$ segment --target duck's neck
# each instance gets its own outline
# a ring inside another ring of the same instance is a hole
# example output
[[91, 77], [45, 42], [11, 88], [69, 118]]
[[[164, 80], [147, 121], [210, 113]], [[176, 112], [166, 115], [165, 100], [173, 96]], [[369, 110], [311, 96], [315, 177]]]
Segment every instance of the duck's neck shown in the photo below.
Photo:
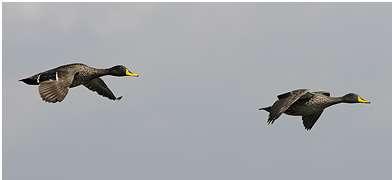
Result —
[[330, 97], [329, 100], [330, 100], [328, 106], [330, 106], [341, 103], [344, 103], [343, 97]]
[[95, 69], [95, 73], [93, 73], [97, 76], [96, 77], [106, 76], [104, 75], [110, 75], [111, 73], [110, 69]]

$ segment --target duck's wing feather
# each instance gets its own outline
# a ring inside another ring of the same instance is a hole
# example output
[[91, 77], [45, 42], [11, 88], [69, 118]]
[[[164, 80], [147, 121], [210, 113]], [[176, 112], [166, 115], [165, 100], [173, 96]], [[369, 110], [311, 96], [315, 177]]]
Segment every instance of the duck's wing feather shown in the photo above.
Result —
[[63, 76], [59, 78], [59, 73], [56, 72], [55, 77], [56, 75], [55, 80], [50, 79], [42, 82], [40, 82], [38, 89], [39, 89], [39, 93], [43, 101], [54, 103], [63, 101], [68, 92], [70, 86], [73, 80], [74, 75]]
[[273, 124], [276, 119], [283, 113], [293, 104], [299, 99], [302, 98], [302, 99], [306, 98], [306, 99], [311, 97], [313, 95], [309, 93], [308, 94], [309, 90], [305, 89], [298, 89], [300, 90], [295, 90], [288, 93], [282, 94], [278, 96], [279, 100], [276, 101], [272, 106], [271, 111], [269, 115], [269, 117], [267, 121], [268, 124]]
[[293, 96], [300, 94], [304, 92], [308, 92], [310, 90], [306, 89], [296, 89], [298, 90], [294, 90], [286, 93], [281, 94], [277, 96], [279, 100], [280, 99], [283, 99], [288, 97]]
[[306, 130], [311, 130], [311, 129], [314, 125], [321, 115], [323, 111], [320, 111], [311, 115], [306, 116], [302, 116], [303, 124]]
[[322, 94], [326, 96], [331, 96], [331, 93], [326, 91], [315, 91], [317, 92], [313, 92], [311, 93], [318, 94]]
[[91, 80], [88, 83], [84, 84], [84, 86], [93, 91], [97, 92], [98, 94], [108, 98], [112, 100], [117, 100], [122, 98], [122, 96], [118, 97], [115, 97], [115, 96], [111, 90], [108, 87], [105, 83], [101, 78], [95, 78]]

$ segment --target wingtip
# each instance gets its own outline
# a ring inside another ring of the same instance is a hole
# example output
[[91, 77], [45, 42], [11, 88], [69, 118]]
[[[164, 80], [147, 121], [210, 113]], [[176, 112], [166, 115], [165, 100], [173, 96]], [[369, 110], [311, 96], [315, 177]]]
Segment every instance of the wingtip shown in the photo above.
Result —
[[119, 101], [120, 100], [124, 97], [122, 96], [120, 96], [115, 99], [115, 100]]
[[311, 129], [313, 128], [309, 128], [305, 127], [306, 132], [311, 132]]

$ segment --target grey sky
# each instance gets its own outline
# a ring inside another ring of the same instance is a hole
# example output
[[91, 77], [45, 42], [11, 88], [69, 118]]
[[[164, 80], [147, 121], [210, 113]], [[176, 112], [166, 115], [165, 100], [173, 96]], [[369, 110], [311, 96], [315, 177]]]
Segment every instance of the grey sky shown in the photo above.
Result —
[[[78, 180], [95, 179], [179, 180], [298, 179], [383, 179], [390, 177], [392, 144], [392, 122], [390, 116], [391, 88], [392, 6], [388, 4], [262, 4], [89, 4], [37, 4], [5, 3], [3, 7], [3, 171], [5, 180], [55, 180], [66, 179]], [[73, 88], [62, 103], [50, 104], [41, 101], [36, 86], [27, 86], [17, 80], [54, 67], [73, 62], [80, 62], [100, 68], [123, 64], [142, 74], [140, 78], [103, 77], [116, 96], [125, 96], [121, 101], [113, 102], [82, 87]], [[282, 116], [272, 127], [266, 127], [267, 113], [255, 109], [274, 103], [277, 94], [297, 88], [308, 88], [328, 91], [337, 96], [350, 92], [355, 92], [372, 101], [372, 105], [337, 105], [326, 110], [310, 133], [305, 132], [299, 117]]]

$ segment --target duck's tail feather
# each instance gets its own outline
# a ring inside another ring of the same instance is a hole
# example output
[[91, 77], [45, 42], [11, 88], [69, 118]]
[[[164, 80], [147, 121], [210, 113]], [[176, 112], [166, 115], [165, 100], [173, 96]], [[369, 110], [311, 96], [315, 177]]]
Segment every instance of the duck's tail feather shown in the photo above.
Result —
[[271, 112], [272, 108], [272, 106], [268, 106], [270, 107], [266, 107], [258, 109], [259, 110], [264, 110], [268, 112]]
[[21, 81], [29, 85], [36, 85], [40, 84], [38, 83], [36, 78], [33, 77], [35, 76], [31, 77], [19, 80], [20, 81]]

